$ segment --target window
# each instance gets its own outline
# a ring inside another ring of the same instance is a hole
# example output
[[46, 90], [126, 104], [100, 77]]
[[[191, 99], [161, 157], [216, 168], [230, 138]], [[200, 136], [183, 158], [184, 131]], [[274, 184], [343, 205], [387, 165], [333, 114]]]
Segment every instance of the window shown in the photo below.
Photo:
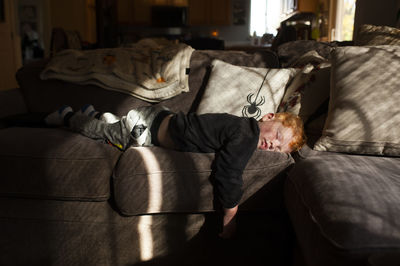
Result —
[[267, 12], [266, 5], [267, 0], [251, 0], [250, 19], [250, 34], [251, 36], [254, 32], [259, 36], [263, 35], [266, 31], [266, 16], [267, 18], [266, 10]]
[[261, 36], [265, 33], [271, 33], [275, 35], [279, 26], [280, 20], [280, 16], [281, 2], [274, 0], [269, 1], [267, 0], [251, 0], [250, 31], [250, 36], [255, 32], [257, 36]]
[[251, 6], [250, 33], [252, 36], [255, 31], [257, 36], [261, 36], [265, 33], [276, 35], [281, 21], [289, 14], [293, 12], [297, 9], [297, 0], [251, 0]]
[[333, 33], [332, 39], [340, 41], [352, 40], [354, 27], [355, 4], [356, 0], [338, 0], [336, 10], [337, 10], [336, 21], [335, 29]]

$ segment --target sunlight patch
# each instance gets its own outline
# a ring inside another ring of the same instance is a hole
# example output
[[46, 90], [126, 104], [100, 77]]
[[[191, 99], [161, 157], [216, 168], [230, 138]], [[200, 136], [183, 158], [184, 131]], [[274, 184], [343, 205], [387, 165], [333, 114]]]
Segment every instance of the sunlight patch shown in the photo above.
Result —
[[[148, 179], [149, 189], [149, 198], [148, 205], [146, 213], [156, 213], [161, 210], [162, 202], [162, 176], [159, 164], [153, 152], [151, 152], [149, 148], [142, 147], [133, 148], [140, 153], [142, 157], [145, 164], [146, 172], [152, 173], [147, 175]], [[141, 260], [145, 261], [153, 258], [153, 245], [152, 222], [152, 215], [142, 215], [139, 220], [138, 229], [139, 237], [139, 241], [141, 256]]]

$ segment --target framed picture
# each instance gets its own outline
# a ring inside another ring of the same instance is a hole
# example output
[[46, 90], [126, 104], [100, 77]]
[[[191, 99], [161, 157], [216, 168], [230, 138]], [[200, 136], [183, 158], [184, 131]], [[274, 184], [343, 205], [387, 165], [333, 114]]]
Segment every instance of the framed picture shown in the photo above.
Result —
[[4, 22], [5, 20], [5, 13], [4, 0], [0, 0], [0, 22]]
[[246, 23], [246, 17], [247, 11], [245, 3], [242, 1], [235, 0], [233, 3], [233, 25], [245, 25]]

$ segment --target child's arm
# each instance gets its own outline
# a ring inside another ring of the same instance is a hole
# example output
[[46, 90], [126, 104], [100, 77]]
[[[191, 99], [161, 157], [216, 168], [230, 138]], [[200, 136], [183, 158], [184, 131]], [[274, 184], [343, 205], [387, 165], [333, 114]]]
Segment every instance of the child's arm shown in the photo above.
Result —
[[228, 239], [233, 237], [236, 231], [236, 215], [238, 208], [238, 206], [236, 206], [232, 208], [224, 208], [223, 224], [223, 228], [221, 233], [218, 235], [222, 238]]

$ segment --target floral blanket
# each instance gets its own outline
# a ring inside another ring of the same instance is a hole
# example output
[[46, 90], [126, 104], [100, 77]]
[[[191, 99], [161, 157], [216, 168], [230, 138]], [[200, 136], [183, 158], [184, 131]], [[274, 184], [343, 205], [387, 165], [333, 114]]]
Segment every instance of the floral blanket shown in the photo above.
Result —
[[158, 39], [144, 39], [128, 47], [90, 50], [81, 51], [69, 49], [56, 54], [50, 61], [41, 74], [41, 79], [58, 79], [79, 84], [93, 84], [103, 88], [117, 91], [129, 94], [133, 96], [149, 102], [159, 102], [163, 100], [171, 98], [181, 93], [189, 90], [187, 69], [189, 68], [191, 55], [194, 49], [187, 45], [181, 43], [177, 44], [166, 40]]

